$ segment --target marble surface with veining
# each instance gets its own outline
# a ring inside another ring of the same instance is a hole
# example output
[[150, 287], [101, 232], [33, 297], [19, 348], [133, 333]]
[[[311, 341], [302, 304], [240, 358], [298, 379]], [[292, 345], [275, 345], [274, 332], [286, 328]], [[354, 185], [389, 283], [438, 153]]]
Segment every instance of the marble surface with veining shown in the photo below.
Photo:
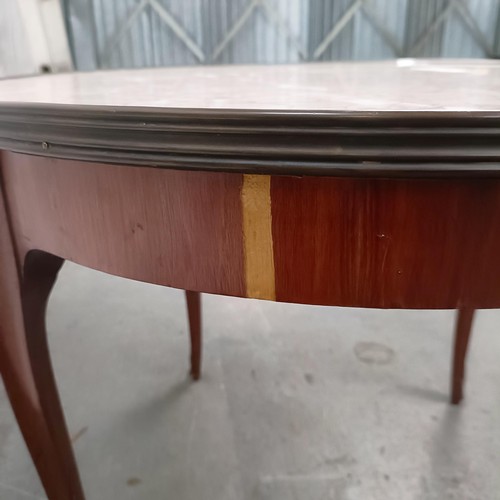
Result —
[[265, 66], [250, 65], [232, 66], [202, 66], [133, 70], [120, 70], [50, 75], [0, 81], [0, 102], [43, 103], [79, 105], [137, 106], [171, 108], [263, 110], [365, 111], [500, 111], [500, 63], [492, 60], [428, 60], [400, 59], [395, 61], [355, 63], [324, 63]]

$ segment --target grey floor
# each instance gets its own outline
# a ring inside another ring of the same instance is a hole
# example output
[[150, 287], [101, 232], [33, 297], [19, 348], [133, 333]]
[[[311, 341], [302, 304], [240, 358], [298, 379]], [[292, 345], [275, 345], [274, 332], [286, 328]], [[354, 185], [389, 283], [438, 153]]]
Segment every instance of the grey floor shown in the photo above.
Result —
[[[464, 404], [457, 409], [447, 404], [453, 313], [440, 311], [386, 311], [300, 306], [204, 295], [204, 355], [203, 380], [193, 385], [187, 378], [188, 342], [183, 292], [124, 280], [68, 264], [63, 268], [48, 309], [49, 338], [55, 370], [88, 500], [114, 499], [237, 500], [313, 500], [500, 499], [500, 311], [483, 311], [478, 315], [472, 340]], [[2, 386], [0, 390], [0, 500], [45, 498], [17, 427]]]

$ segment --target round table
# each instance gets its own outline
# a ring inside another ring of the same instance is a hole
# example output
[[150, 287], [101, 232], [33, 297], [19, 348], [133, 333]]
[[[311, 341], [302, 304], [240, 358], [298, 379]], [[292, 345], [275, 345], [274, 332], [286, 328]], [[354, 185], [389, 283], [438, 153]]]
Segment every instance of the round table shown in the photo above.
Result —
[[460, 402], [466, 351], [475, 308], [500, 308], [500, 64], [492, 61], [423, 61], [405, 59], [391, 62], [260, 66], [198, 67], [51, 75], [0, 82], [0, 369], [14, 412], [50, 500], [84, 499], [51, 366], [45, 330], [45, 306], [64, 259], [112, 274], [186, 290], [192, 342], [192, 375], [196, 379], [200, 374], [201, 344], [200, 292], [308, 304], [381, 308], [458, 309], [452, 380], [452, 403]]

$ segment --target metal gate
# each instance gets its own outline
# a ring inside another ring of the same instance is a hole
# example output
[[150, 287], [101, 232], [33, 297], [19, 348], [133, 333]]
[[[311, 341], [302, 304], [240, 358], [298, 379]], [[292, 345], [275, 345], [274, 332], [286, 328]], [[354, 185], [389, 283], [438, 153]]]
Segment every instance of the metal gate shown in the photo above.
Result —
[[500, 52], [500, 0], [63, 0], [67, 27], [76, 68], [81, 69], [207, 64], [248, 63], [279, 63], [322, 60], [352, 60], [383, 59], [399, 57], [497, 57]]

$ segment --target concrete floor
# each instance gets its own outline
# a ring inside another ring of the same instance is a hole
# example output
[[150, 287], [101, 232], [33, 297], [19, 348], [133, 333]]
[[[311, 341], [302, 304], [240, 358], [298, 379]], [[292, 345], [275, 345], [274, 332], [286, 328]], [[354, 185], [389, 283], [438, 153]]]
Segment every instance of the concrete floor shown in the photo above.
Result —
[[[55, 370], [88, 500], [130, 499], [221, 500], [327, 500], [391, 500], [500, 499], [500, 311], [483, 311], [477, 316], [470, 353], [465, 402], [457, 409], [447, 404], [453, 312], [361, 310], [291, 305], [204, 295], [204, 355], [203, 380], [195, 384], [187, 379], [188, 342], [184, 300], [181, 291], [132, 282], [68, 264], [63, 269], [49, 305], [48, 318], [49, 338]], [[0, 393], [0, 500], [45, 498], [17, 427], [2, 386]]]

